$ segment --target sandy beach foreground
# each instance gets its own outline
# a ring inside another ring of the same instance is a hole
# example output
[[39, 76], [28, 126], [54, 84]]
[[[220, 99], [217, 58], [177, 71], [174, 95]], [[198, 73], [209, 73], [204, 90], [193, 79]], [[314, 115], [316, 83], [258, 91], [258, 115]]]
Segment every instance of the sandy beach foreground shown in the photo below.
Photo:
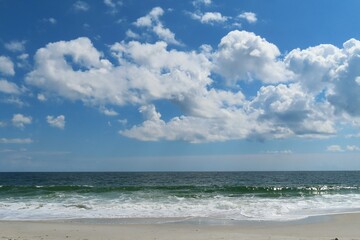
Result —
[[0, 221], [0, 237], [7, 240], [24, 239], [30, 240], [37, 239], [68, 239], [91, 240], [121, 239], [128, 240], [179, 240], [186, 239], [199, 240], [222, 239], [252, 239], [256, 240], [265, 239], [328, 239], [351, 240], [360, 239], [360, 214], [343, 214], [316, 218], [311, 218], [307, 220], [292, 222], [277, 223], [261, 222], [225, 225], [217, 224], [190, 224], [185, 222], [181, 223], [153, 224], [143, 224], [95, 223], [71, 221], [59, 222], [48, 221], [44, 222], [8, 221]]

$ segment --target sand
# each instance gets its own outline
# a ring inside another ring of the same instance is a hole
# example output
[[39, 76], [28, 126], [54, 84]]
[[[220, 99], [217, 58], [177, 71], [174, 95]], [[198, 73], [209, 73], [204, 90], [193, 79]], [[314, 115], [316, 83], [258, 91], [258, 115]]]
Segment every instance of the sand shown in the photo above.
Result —
[[39, 222], [27, 221], [0, 221], [0, 240], [8, 240], [59, 239], [98, 240], [116, 239], [133, 240], [181, 240], [185, 239], [198, 240], [227, 239], [241, 240], [250, 239], [254, 240], [275, 239], [279, 240], [286, 239], [292, 240], [293, 239], [328, 239], [351, 240], [356, 239], [360, 240], [360, 214], [344, 214], [313, 218], [301, 221], [289, 222], [262, 222], [231, 224], [200, 224], [184, 222], [180, 223], [152, 224], [121, 224], [117, 222], [107, 223], [101, 222], [95, 223], [91, 222], [71, 221], [43, 221]]

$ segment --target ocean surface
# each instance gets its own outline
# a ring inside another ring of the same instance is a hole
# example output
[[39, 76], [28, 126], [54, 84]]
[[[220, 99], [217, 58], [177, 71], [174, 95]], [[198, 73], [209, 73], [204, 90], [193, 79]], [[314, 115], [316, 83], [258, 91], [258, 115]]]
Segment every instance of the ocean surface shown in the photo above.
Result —
[[206, 218], [228, 220], [259, 220], [282, 221], [301, 219], [311, 216], [339, 213], [360, 212], [360, 171], [352, 172], [196, 172], [140, 173], [0, 173], [0, 220], [43, 220], [47, 219], [114, 218]]

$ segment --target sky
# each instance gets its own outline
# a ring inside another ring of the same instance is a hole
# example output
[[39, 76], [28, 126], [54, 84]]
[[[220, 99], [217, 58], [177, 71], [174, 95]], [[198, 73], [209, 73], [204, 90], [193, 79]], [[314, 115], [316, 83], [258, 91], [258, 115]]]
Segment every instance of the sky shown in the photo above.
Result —
[[80, 0], [76, 1], [22, 0], [0, 0], [0, 171], [207, 171], [360, 170], [360, 30], [359, 1], [309, 0], [280, 1], [256, 0], [190, 0], [186, 1], [168, 0]]

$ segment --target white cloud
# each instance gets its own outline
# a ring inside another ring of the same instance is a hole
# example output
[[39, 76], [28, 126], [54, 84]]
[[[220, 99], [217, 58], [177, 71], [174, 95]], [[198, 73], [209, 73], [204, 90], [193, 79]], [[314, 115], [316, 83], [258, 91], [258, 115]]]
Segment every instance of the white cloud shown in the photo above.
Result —
[[79, 1], [76, 1], [73, 5], [73, 9], [77, 11], [83, 11], [85, 12], [89, 10], [90, 8], [89, 4], [83, 1], [77, 0]]
[[2, 121], [0, 121], [0, 127], [4, 127], [7, 126], [6, 122]]
[[296, 75], [295, 79], [301, 84], [305, 91], [311, 92], [314, 97], [319, 96], [333, 105], [335, 113], [346, 118], [355, 118], [360, 116], [360, 94], [359, 96], [360, 86], [357, 81], [360, 74], [360, 41], [354, 39], [350, 39], [343, 44], [343, 49], [329, 44], [323, 44], [303, 50], [297, 49], [290, 52], [285, 58], [285, 62], [288, 68], [293, 71]]
[[[94, 106], [106, 115], [116, 115], [111, 107], [128, 105], [139, 106], [145, 121], [120, 132], [124, 136], [146, 141], [169, 140], [181, 140], [195, 143], [244, 139], [266, 139], [294, 137], [321, 138], [336, 135], [336, 125], [347, 123], [354, 124], [356, 113], [350, 114], [350, 97], [344, 95], [349, 94], [357, 105], [356, 92], [359, 92], [357, 80], [360, 74], [356, 67], [358, 59], [358, 46], [355, 40], [346, 41], [342, 50], [331, 45], [321, 45], [303, 50], [295, 49], [280, 60], [280, 51], [275, 45], [252, 33], [241, 31], [232, 31], [223, 38], [216, 49], [203, 45], [196, 51], [182, 51], [169, 48], [168, 44], [162, 41], [152, 44], [135, 41], [114, 43], [110, 48], [110, 52], [115, 60], [109, 61], [104, 54], [96, 49], [88, 38], [80, 38], [73, 40], [50, 43], [36, 52], [34, 69], [26, 77], [26, 83], [38, 87], [45, 96], [58, 96], [73, 100], [79, 100], [90, 106]], [[255, 79], [267, 84], [259, 88], [255, 96], [246, 96], [241, 92], [224, 84], [243, 80], [248, 81]], [[181, 113], [169, 119], [163, 118], [155, 105], [158, 100], [169, 101], [180, 109]], [[163, 13], [162, 8], [155, 8], [144, 18], [136, 23], [140, 26], [152, 26]], [[211, 77], [214, 72], [222, 76], [215, 86]]]
[[354, 145], [347, 145], [346, 148], [348, 151], [360, 151], [360, 148], [358, 146]]
[[273, 44], [268, 42], [264, 39], [250, 32], [234, 30], [226, 35], [226, 36], [222, 38], [214, 57], [215, 59], [216, 71], [224, 77], [230, 82], [234, 82], [242, 80], [250, 81], [254, 79], [257, 79], [266, 83], [273, 83], [289, 81], [293, 76], [292, 72], [287, 70], [284, 63], [277, 59], [280, 55], [279, 49]]
[[248, 22], [251, 23], [255, 23], [257, 22], [257, 18], [255, 13], [251, 12], [245, 12], [241, 14], [237, 17], [243, 19], [244, 19]]
[[42, 102], [46, 101], [46, 98], [44, 94], [37, 94], [37, 99]]
[[30, 68], [30, 64], [28, 60], [29, 56], [29, 54], [23, 53], [17, 56], [18, 61], [17, 63], [17, 67], [22, 68], [30, 69], [28, 68]]
[[12, 94], [17, 95], [21, 93], [21, 89], [15, 84], [16, 83], [10, 82], [4, 79], [0, 79], [0, 92], [2, 92], [8, 94]]
[[294, 135], [308, 137], [315, 137], [317, 136], [322, 137], [328, 135], [332, 135], [336, 133], [335, 124], [330, 116], [332, 112], [326, 109], [331, 109], [327, 104], [314, 102], [312, 97], [303, 92], [301, 88], [298, 84], [292, 84], [288, 86], [281, 84], [276, 86], [264, 86], [260, 88], [256, 97], [251, 101], [250, 106], [255, 111], [259, 111], [258, 122], [262, 122], [268, 124], [273, 128], [275, 133], [277, 129], [281, 129], [288, 136]]
[[[39, 49], [35, 55], [36, 68], [26, 77], [26, 82], [66, 98], [74, 100], [78, 100], [99, 106], [108, 104], [123, 105], [129, 103], [141, 104], [156, 99], [181, 99], [187, 93], [199, 88], [203, 88], [212, 81], [208, 78], [211, 64], [204, 55], [190, 52], [167, 51], [167, 43], [161, 42], [154, 44], [142, 44], [138, 42], [122, 43], [116, 43], [110, 48], [119, 61], [119, 66], [112, 65], [108, 60], [101, 58], [101, 54], [93, 46], [88, 38], [80, 38], [67, 42], [60, 42], [48, 44], [45, 48]], [[73, 70], [71, 63], [66, 61], [65, 56], [71, 57], [73, 62], [79, 65], [83, 69]]]
[[266, 151], [267, 154], [290, 154], [294, 153], [290, 150], [275, 150], [271, 151]]
[[178, 45], [182, 45], [177, 39], [176, 41], [175, 35], [170, 29], [166, 28], [160, 20], [159, 17], [163, 15], [164, 14], [164, 10], [160, 7], [154, 7], [148, 14], [144, 16], [137, 19], [134, 23], [135, 26], [140, 27], [144, 27], [150, 30], [154, 33], [162, 40], [170, 44]]
[[140, 38], [140, 35], [136, 33], [129, 29], [129, 30], [126, 31], [126, 36], [129, 38], [137, 39]]
[[51, 17], [47, 18], [45, 18], [44, 17], [43, 22], [52, 24], [56, 24], [57, 22], [57, 20], [55, 18]]
[[32, 123], [32, 118], [29, 116], [25, 116], [21, 114], [14, 114], [12, 120], [11, 120], [13, 125], [16, 127], [20, 128], [24, 128], [26, 124], [27, 125]]
[[116, 120], [122, 125], [126, 125], [128, 122], [128, 120], [126, 119], [118, 119], [120, 120]]
[[332, 145], [328, 146], [326, 150], [332, 152], [342, 152], [345, 150], [343, 149], [342, 148], [342, 147], [338, 145]]
[[62, 129], [66, 128], [65, 127], [65, 117], [64, 115], [60, 115], [56, 117], [50, 115], [49, 114], [46, 118], [47, 121], [50, 126]]
[[221, 13], [217, 12], [207, 12], [205, 13], [193, 13], [190, 15], [193, 19], [198, 20], [202, 23], [209, 24], [219, 23], [223, 23], [227, 21], [228, 19], [228, 17], [222, 15]]
[[4, 45], [7, 50], [14, 52], [21, 52], [25, 51], [25, 47], [26, 41], [19, 41], [16, 40], [9, 42]]
[[33, 143], [33, 140], [30, 138], [0, 138], [0, 143], [3, 144], [28, 144]]
[[212, 0], [195, 0], [192, 2], [194, 6], [203, 5], [208, 6], [212, 4]]
[[117, 116], [118, 114], [117, 112], [111, 109], [108, 109], [104, 107], [101, 107], [100, 110], [100, 112], [104, 114], [104, 115], [111, 116]]
[[0, 56], [0, 73], [5, 74], [3, 75], [8, 75], [12, 76], [15, 75], [14, 66], [13, 62], [10, 59], [10, 58], [4, 56]]

